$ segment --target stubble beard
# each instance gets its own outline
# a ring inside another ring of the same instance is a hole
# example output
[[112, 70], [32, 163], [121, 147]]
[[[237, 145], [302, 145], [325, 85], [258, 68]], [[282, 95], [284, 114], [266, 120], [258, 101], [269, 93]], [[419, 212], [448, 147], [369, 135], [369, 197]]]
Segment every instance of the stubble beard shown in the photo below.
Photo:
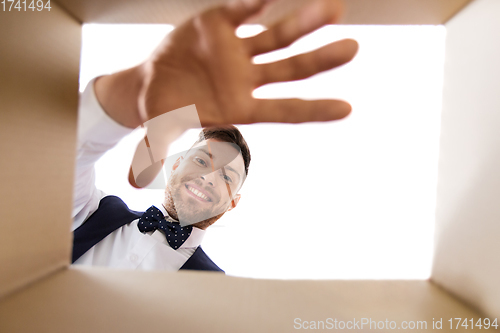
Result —
[[[179, 180], [179, 177], [174, 173], [169, 180], [165, 192], [164, 206], [170, 216], [179, 221], [183, 225], [191, 225], [201, 229], [205, 229], [217, 221], [226, 212], [224, 211], [214, 216], [214, 209], [201, 209], [194, 202], [192, 203], [186, 202], [182, 199], [181, 192], [184, 188], [186, 182], [192, 180], [192, 178], [186, 177]], [[179, 212], [181, 220], [179, 220]]]

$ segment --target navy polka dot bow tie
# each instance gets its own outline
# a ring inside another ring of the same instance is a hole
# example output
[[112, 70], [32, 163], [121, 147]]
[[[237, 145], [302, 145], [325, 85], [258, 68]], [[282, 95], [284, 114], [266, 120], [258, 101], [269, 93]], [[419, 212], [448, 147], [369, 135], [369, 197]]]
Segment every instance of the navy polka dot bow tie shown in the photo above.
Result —
[[156, 206], [150, 206], [141, 217], [138, 224], [138, 227], [141, 232], [147, 232], [159, 229], [163, 231], [166, 237], [168, 243], [173, 249], [177, 250], [185, 242], [192, 232], [192, 226], [188, 226], [182, 227], [179, 222], [175, 221], [169, 217], [165, 218], [162, 212]]

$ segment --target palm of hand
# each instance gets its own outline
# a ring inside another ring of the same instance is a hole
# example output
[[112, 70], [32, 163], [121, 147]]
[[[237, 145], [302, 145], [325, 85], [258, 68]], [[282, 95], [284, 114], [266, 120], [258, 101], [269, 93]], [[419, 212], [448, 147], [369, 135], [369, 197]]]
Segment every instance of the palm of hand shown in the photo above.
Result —
[[220, 124], [231, 123], [249, 123], [253, 121], [252, 117], [255, 100], [251, 96], [256, 80], [252, 67], [251, 57], [245, 47], [242, 39], [236, 37], [234, 26], [217, 11], [212, 11], [192, 19], [181, 26], [165, 39], [152, 56], [151, 71], [152, 75], [145, 90], [143, 105], [149, 119], [168, 111], [192, 104], [196, 104], [202, 127]]
[[195, 103], [202, 127], [226, 124], [242, 124], [260, 122], [294, 122], [331, 120], [345, 117], [350, 111], [350, 106], [347, 102], [333, 100], [313, 101], [305, 101], [296, 99], [280, 100], [260, 100], [252, 97], [252, 91], [258, 86], [272, 82], [302, 79], [350, 61], [356, 52], [358, 44], [351, 40], [339, 41], [307, 54], [297, 56], [270, 64], [257, 65], [252, 63], [253, 56], [286, 46], [303, 35], [337, 18], [339, 10], [338, 1], [319, 0], [303, 15], [313, 23], [299, 24], [305, 19], [297, 13], [272, 26], [269, 30], [255, 37], [241, 39], [235, 36], [236, 27], [261, 9], [263, 3], [250, 7], [242, 2], [235, 5], [218, 7], [198, 15], [180, 26], [164, 39], [146, 64], [146, 78], [139, 103], [141, 116], [146, 120], [175, 109]]

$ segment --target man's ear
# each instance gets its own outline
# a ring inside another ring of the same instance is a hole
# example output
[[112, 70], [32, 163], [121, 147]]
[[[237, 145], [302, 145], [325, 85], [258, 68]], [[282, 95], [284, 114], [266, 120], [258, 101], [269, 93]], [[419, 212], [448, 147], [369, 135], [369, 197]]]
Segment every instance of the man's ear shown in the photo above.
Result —
[[229, 211], [236, 207], [241, 197], [241, 195], [240, 194], [236, 194], [235, 198], [232, 201], [230, 206], [228, 210]]

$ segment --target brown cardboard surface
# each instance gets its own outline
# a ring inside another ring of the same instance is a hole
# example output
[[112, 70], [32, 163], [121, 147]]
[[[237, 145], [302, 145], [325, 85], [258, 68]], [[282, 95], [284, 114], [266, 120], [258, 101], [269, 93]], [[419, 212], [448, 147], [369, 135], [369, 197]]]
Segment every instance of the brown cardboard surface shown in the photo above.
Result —
[[[177, 25], [196, 13], [222, 2], [224, 0], [185, 0], [181, 1], [171, 0], [146, 0], [142, 1], [126, 0], [56, 0], [66, 9], [82, 22], [91, 23], [167, 23]], [[443, 24], [471, 0], [345, 0], [346, 14], [342, 20], [342, 24]], [[307, 2], [309, 0], [277, 0], [262, 17], [258, 22], [267, 24], [288, 13], [292, 10]]]
[[0, 12], [0, 150], [2, 154], [0, 161], [0, 247], [0, 297], [10, 291], [67, 265], [69, 261], [71, 236], [70, 231], [77, 108], [81, 26], [61, 10], [57, 5], [53, 4], [51, 11]]
[[496, 0], [476, 0], [447, 23], [447, 32], [445, 73], [437, 196], [436, 239], [432, 278], [449, 290], [470, 302], [492, 316], [500, 317], [500, 222], [500, 141], [499, 137], [500, 121], [500, 43], [500, 21], [498, 17], [500, 10], [500, 2]]
[[418, 24], [429, 24], [434, 25], [443, 24], [464, 7], [464, 6], [472, 0], [406, 0], [402, 1], [394, 0], [373, 1], [367, 0], [345, 0], [346, 13], [340, 24], [395, 24], [399, 25]]
[[[448, 319], [457, 317], [466, 318], [480, 318], [479, 314], [468, 308], [428, 281], [324, 281], [262, 280], [231, 277], [216, 273], [116, 271], [103, 269], [71, 269], [61, 271], [29, 288], [8, 297], [0, 305], [0, 332], [95, 332], [238, 332], [294, 332], [295, 318], [299, 318], [303, 321], [325, 321], [329, 318], [345, 321], [364, 318], [380, 321], [396, 321], [399, 326], [404, 321], [426, 320], [429, 324], [427, 331], [432, 332], [432, 319], [443, 318], [443, 332], [457, 332], [448, 328]], [[352, 332], [368, 331], [366, 327]]]
[[[480, 318], [478, 314], [429, 281], [292, 281], [243, 279], [208, 273], [123, 272], [100, 269], [67, 269], [71, 243], [70, 229], [73, 176], [81, 26], [72, 16], [83, 22], [119, 23], [177, 23], [214, 2], [204, 1], [58, 0], [69, 14], [52, 2], [51, 12], [0, 12], [0, 152], [0, 182], [0, 297], [18, 289], [0, 302], [0, 332], [134, 332], [147, 330], [153, 332], [177, 331], [192, 332], [294, 332], [294, 318], [310, 321], [343, 320], [370, 318], [374, 320], [415, 321], [443, 318], [444, 328], [449, 318]], [[460, 216], [455, 204], [444, 206], [455, 188], [450, 186], [437, 208], [450, 209], [438, 232], [442, 235], [451, 230], [446, 242], [439, 238], [433, 279], [492, 314], [499, 282], [483, 279], [499, 275], [486, 270], [467, 266], [474, 258], [490, 258], [493, 265], [499, 261], [489, 247], [450, 236], [465, 235], [471, 228], [446, 228], [463, 220], [448, 217]], [[469, 0], [346, 0], [347, 13], [343, 23], [358, 24], [439, 24], [445, 22]], [[263, 22], [270, 22], [298, 5], [298, 1], [286, 0], [265, 16]], [[477, 230], [477, 240], [498, 235], [491, 223]], [[494, 198], [494, 193], [473, 189], [470, 195], [485, 193], [485, 201]], [[486, 159], [482, 166], [496, 167], [497, 159], [488, 164]], [[497, 210], [485, 211], [490, 219]], [[455, 161], [452, 157], [449, 171], [453, 172]], [[449, 67], [452, 72], [459, 73], [460, 67]], [[485, 303], [480, 300], [493, 291]], [[446, 85], [456, 77], [447, 76]], [[485, 173], [491, 177], [498, 168]], [[448, 176], [446, 167], [439, 175]], [[455, 126], [451, 119], [447, 129]], [[478, 62], [487, 62], [480, 55]], [[458, 260], [465, 254], [466, 262]], [[478, 134], [484, 124], [477, 127]]]

